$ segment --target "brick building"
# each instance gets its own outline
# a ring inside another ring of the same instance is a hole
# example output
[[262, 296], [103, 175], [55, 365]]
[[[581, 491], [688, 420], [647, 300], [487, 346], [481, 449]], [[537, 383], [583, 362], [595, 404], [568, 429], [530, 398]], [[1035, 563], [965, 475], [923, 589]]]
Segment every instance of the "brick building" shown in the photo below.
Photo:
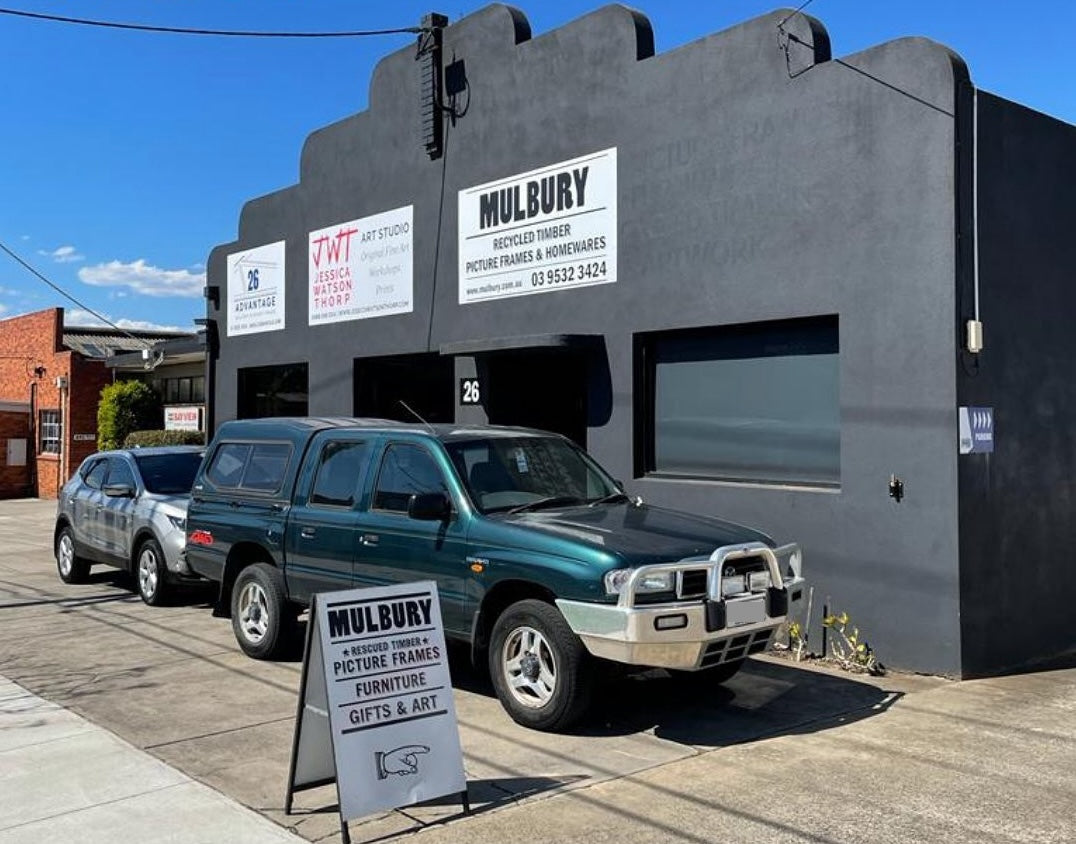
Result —
[[[27, 423], [24, 436], [27, 440], [24, 494], [46, 498], [56, 497], [58, 490], [83, 459], [96, 450], [98, 402], [102, 388], [113, 381], [113, 374], [104, 361], [118, 353], [147, 347], [154, 342], [186, 335], [175, 332], [153, 331], [133, 331], [120, 334], [112, 328], [65, 326], [63, 308], [52, 308], [0, 321], [0, 402], [26, 405]], [[0, 472], [0, 483], [6, 479], [4, 472], [18, 468], [5, 463]], [[18, 438], [2, 427], [0, 438]]]
[[30, 422], [30, 408], [28, 403], [20, 402], [0, 402], [0, 498], [11, 498], [26, 497], [29, 493], [30, 482], [29, 463], [27, 458]]

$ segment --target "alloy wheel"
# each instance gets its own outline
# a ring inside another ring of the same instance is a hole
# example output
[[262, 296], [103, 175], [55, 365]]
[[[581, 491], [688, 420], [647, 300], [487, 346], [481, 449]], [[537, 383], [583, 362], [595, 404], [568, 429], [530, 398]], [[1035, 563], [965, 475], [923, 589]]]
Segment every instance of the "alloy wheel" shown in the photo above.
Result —
[[159, 578], [159, 572], [157, 555], [153, 549], [147, 546], [140, 552], [138, 564], [138, 578], [139, 588], [143, 596], [151, 597], [157, 593]]
[[511, 694], [519, 703], [529, 707], [541, 707], [548, 703], [556, 690], [557, 678], [556, 664], [551, 647], [540, 631], [528, 626], [522, 626], [513, 630], [507, 638], [502, 649], [502, 667]]
[[58, 551], [58, 563], [60, 571], [64, 577], [70, 577], [74, 563], [74, 549], [73, 542], [69, 534], [65, 533], [59, 538]]
[[240, 593], [238, 603], [240, 628], [245, 638], [253, 644], [259, 643], [269, 630], [269, 611], [267, 597], [263, 588], [257, 582], [248, 582], [243, 587]]

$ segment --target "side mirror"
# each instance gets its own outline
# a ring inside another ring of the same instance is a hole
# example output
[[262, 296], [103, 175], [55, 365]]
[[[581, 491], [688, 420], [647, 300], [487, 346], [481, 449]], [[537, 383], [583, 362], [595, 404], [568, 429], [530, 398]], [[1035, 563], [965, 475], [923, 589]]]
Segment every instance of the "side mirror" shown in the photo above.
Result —
[[102, 489], [105, 495], [114, 498], [133, 498], [135, 494], [134, 488], [127, 484], [107, 484]]
[[452, 511], [451, 502], [448, 495], [442, 492], [415, 494], [410, 497], [408, 508], [408, 516], [414, 519], [432, 521], [443, 521], [448, 519]]

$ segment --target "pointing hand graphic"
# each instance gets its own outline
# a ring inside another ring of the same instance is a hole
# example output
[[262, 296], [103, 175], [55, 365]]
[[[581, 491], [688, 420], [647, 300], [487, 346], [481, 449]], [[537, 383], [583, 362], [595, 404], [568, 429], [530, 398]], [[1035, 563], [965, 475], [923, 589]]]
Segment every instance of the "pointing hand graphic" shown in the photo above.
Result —
[[385, 779], [389, 774], [403, 776], [416, 774], [418, 770], [418, 755], [430, 753], [430, 747], [423, 745], [413, 744], [399, 747], [389, 751], [375, 751], [375, 759], [379, 779]]

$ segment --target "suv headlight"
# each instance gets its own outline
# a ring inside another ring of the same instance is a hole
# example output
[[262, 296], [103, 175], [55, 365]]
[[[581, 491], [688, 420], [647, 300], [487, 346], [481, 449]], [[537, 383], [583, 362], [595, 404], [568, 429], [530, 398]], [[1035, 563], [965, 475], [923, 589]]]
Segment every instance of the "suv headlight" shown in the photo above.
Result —
[[[638, 580], [635, 590], [637, 594], [666, 592], [673, 591], [675, 583], [675, 572], [662, 572], [658, 573], [646, 574]], [[631, 569], [620, 569], [607, 572], [604, 576], [603, 581], [606, 594], [618, 596], [635, 570]]]
[[179, 516], [167, 515], [168, 520], [175, 530], [185, 531], [186, 527], [186, 520], [185, 516]]

